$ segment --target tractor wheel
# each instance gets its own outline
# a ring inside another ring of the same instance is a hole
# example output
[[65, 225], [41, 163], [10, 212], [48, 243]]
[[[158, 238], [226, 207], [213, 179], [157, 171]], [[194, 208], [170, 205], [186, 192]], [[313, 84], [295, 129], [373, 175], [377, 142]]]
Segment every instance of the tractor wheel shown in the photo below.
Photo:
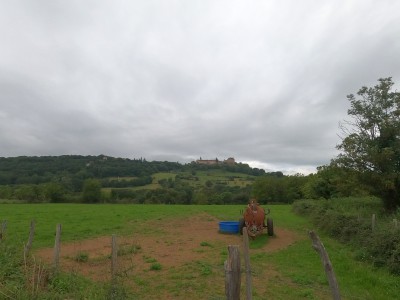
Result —
[[245, 227], [245, 222], [243, 218], [242, 218], [240, 219], [239, 220], [239, 232], [242, 236], [243, 232], [243, 228]]
[[271, 218], [267, 218], [267, 230], [268, 236], [272, 236], [274, 235], [273, 220]]

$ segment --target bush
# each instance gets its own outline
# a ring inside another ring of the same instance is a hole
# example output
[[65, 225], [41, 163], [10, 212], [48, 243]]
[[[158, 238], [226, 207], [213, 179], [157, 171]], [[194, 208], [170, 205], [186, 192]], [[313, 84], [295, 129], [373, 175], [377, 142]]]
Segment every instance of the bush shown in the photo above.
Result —
[[[333, 200], [308, 200], [296, 201], [293, 205], [294, 212], [299, 214], [308, 216], [317, 227], [332, 237], [355, 248], [355, 258], [361, 260], [370, 262], [377, 267], [387, 267], [394, 274], [400, 274], [400, 233], [398, 229], [393, 228], [391, 221], [394, 217], [386, 216], [382, 213], [382, 205], [379, 199], [373, 198], [342, 198]], [[371, 224], [371, 218], [372, 214], [377, 214], [379, 220], [374, 231], [372, 231]]]

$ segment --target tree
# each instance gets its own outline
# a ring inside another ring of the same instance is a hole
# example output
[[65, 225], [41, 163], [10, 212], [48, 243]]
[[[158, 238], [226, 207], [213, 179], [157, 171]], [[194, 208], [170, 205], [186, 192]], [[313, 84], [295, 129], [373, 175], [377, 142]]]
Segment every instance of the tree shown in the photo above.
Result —
[[287, 195], [286, 182], [284, 178], [280, 178], [273, 176], [264, 176], [256, 179], [253, 185], [253, 189], [252, 194], [257, 200], [261, 204], [266, 204], [272, 202], [288, 202]]
[[351, 94], [347, 96], [351, 106], [347, 113], [352, 119], [341, 124], [343, 132], [345, 136], [337, 147], [342, 152], [332, 163], [337, 166], [346, 168], [357, 172], [362, 182], [372, 187], [373, 193], [382, 198], [386, 209], [392, 210], [400, 205], [400, 93], [392, 90], [394, 84], [391, 77], [379, 79], [379, 84], [369, 88], [364, 86], [358, 91], [357, 96]]
[[83, 193], [82, 198], [83, 196], [83, 201], [87, 203], [93, 203], [100, 202], [101, 198], [101, 185], [99, 181], [95, 179], [88, 179], [84, 181], [83, 189]]
[[63, 202], [65, 199], [65, 195], [64, 197], [65, 192], [61, 184], [52, 182], [52, 183], [45, 184], [43, 188], [44, 189], [43, 193], [44, 193], [45, 198], [51, 202], [55, 202], [55, 203], [59, 202]]
[[0, 199], [11, 199], [13, 194], [13, 189], [9, 186], [0, 185]]

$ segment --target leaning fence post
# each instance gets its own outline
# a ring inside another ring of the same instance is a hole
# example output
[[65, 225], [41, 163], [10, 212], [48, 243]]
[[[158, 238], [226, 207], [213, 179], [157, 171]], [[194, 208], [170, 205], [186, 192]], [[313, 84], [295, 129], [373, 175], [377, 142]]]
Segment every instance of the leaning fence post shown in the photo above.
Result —
[[25, 244], [24, 253], [24, 258], [26, 258], [27, 257], [32, 246], [34, 236], [35, 228], [35, 222], [33, 219], [30, 224], [30, 231], [28, 241], [26, 245]]
[[0, 241], [5, 237], [5, 233], [7, 226], [7, 220], [3, 220], [2, 223], [0, 234]]
[[113, 233], [112, 238], [112, 245], [111, 262], [111, 269], [112, 281], [113, 279], [114, 281], [117, 268], [117, 252], [118, 254], [117, 246], [116, 237]]
[[333, 269], [331, 262], [323, 244], [315, 233], [314, 231], [309, 231], [309, 235], [312, 241], [312, 247], [320, 254], [321, 260], [325, 270], [325, 272], [328, 278], [329, 285], [331, 289], [333, 298], [335, 300], [340, 300], [341, 298], [339, 288]]
[[239, 300], [240, 298], [241, 275], [240, 268], [240, 262], [239, 245], [228, 245], [228, 260], [224, 261], [225, 275], [225, 292], [227, 300]]
[[245, 226], [243, 229], [243, 251], [245, 263], [246, 284], [246, 298], [247, 300], [251, 300], [252, 298], [252, 284], [251, 269], [249, 251], [249, 241], [247, 229]]
[[57, 224], [56, 231], [55, 243], [54, 252], [54, 269], [56, 273], [58, 271], [59, 261], [60, 251], [61, 233], [61, 224]]

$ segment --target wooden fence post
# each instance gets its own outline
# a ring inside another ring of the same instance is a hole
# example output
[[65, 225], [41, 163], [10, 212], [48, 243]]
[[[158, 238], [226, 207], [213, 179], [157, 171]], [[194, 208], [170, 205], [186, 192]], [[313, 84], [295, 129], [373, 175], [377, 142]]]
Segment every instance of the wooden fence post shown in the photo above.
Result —
[[35, 222], [33, 219], [30, 224], [30, 231], [28, 241], [26, 245], [25, 244], [24, 253], [24, 258], [26, 259], [32, 246], [34, 236], [35, 228]]
[[116, 237], [113, 233], [112, 238], [112, 245], [111, 262], [111, 273], [112, 281], [114, 281], [117, 269], [117, 255], [118, 251], [117, 246]]
[[249, 246], [249, 241], [247, 229], [245, 226], [243, 229], [243, 251], [245, 263], [246, 284], [246, 298], [247, 300], [251, 300], [252, 298], [252, 286], [251, 267], [250, 263]]
[[239, 245], [228, 245], [228, 260], [226, 260], [224, 264], [225, 272], [225, 292], [227, 300], [240, 300], [241, 273], [240, 270], [240, 262]]
[[376, 223], [376, 215], [374, 214], [372, 214], [371, 227], [372, 231], [376, 230], [375, 229]]
[[54, 269], [56, 273], [58, 271], [59, 263], [60, 250], [61, 234], [61, 224], [57, 224], [56, 231], [55, 243], [54, 252]]
[[398, 229], [398, 220], [397, 219], [393, 219], [393, 224], [395, 229]]
[[320, 255], [322, 263], [324, 267], [325, 272], [328, 278], [329, 285], [331, 289], [333, 298], [335, 300], [340, 300], [341, 298], [338, 284], [334, 273], [333, 268], [328, 255], [323, 244], [315, 233], [314, 231], [309, 231], [309, 235], [312, 241], [312, 246]]
[[0, 243], [5, 237], [5, 233], [7, 226], [7, 220], [3, 220], [2, 223], [0, 234]]

